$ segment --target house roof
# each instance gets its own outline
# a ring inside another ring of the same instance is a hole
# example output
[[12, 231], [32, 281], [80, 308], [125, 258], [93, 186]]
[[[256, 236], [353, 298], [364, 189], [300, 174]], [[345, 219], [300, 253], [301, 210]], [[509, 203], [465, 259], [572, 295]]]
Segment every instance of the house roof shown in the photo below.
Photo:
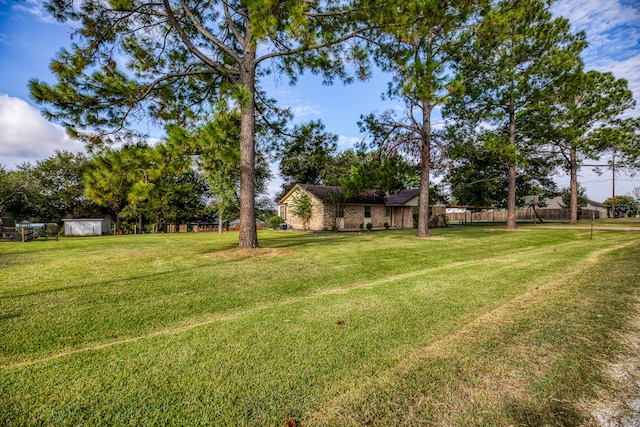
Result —
[[325, 198], [329, 197], [334, 194], [342, 194], [343, 190], [341, 187], [335, 186], [329, 186], [309, 184], [304, 185], [296, 184], [306, 190], [313, 195], [319, 198], [324, 200]]
[[[331, 186], [308, 184], [296, 184], [280, 201], [280, 203], [292, 195], [296, 188], [300, 188], [305, 190], [309, 193], [318, 198], [325, 201], [336, 195], [343, 195], [343, 189], [338, 186]], [[349, 204], [363, 204], [367, 205], [376, 204], [385, 204], [385, 199], [372, 190], [368, 190], [366, 191], [346, 198], [342, 203]]]
[[[231, 224], [236, 224], [240, 222], [240, 218], [238, 217], [234, 217], [228, 221], [230, 225]], [[264, 220], [263, 222], [261, 219], [255, 218], [256, 224], [264, 224]]]
[[610, 207], [610, 205], [606, 205], [602, 203], [596, 201], [590, 200], [588, 200], [588, 203], [594, 206], [603, 208], [608, 207], [606, 208]]
[[[394, 193], [388, 193], [385, 197], [381, 197], [378, 193], [373, 190], [368, 190], [347, 198], [343, 203], [350, 204], [362, 204], [367, 205], [374, 204], [378, 204], [390, 206], [401, 206], [418, 196], [420, 192], [420, 188], [404, 189]], [[322, 200], [326, 200], [330, 198], [334, 195], [343, 193], [343, 189], [338, 186], [330, 186], [310, 184], [297, 184], [279, 201], [282, 202], [290, 196], [296, 188], [302, 188], [314, 196]]]
[[405, 204], [412, 199], [416, 197], [420, 194], [420, 188], [410, 189], [402, 190], [398, 192], [390, 194], [387, 194], [386, 199], [386, 204], [389, 206], [400, 206]]

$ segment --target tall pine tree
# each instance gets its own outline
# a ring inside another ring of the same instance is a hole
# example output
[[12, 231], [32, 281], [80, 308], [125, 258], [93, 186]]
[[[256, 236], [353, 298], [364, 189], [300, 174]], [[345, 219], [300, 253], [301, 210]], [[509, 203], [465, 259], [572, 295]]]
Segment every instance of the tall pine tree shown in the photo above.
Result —
[[549, 10], [552, 0], [500, 0], [484, 18], [474, 35], [473, 42], [456, 63], [456, 69], [460, 78], [471, 75], [475, 78], [465, 81], [465, 94], [448, 105], [447, 113], [456, 126], [466, 126], [470, 129], [487, 134], [481, 139], [488, 149], [498, 154], [508, 165], [506, 172], [508, 185], [507, 215], [507, 229], [516, 228], [516, 171], [518, 166], [526, 166], [529, 161], [528, 154], [537, 152], [527, 145], [530, 141], [523, 137], [520, 128], [528, 118], [523, 113], [531, 104], [543, 102], [544, 89], [555, 86], [564, 75], [581, 66], [579, 55], [585, 45], [583, 34], [571, 35], [568, 21], [563, 18], [553, 18]]
[[323, 75], [328, 83], [336, 77], [345, 77], [344, 59], [359, 60], [366, 55], [355, 43], [346, 55], [341, 43], [359, 33], [356, 23], [361, 22], [350, 2], [282, 0], [278, 1], [246, 0], [197, 1], [193, 0], [146, 2], [138, 0], [85, 0], [77, 2], [66, 0], [51, 0], [47, 6], [51, 14], [60, 21], [80, 26], [73, 34], [75, 41], [70, 50], [62, 49], [50, 65], [58, 81], [53, 85], [33, 80], [30, 85], [32, 97], [38, 102], [54, 106], [45, 115], [64, 124], [72, 135], [83, 138], [92, 145], [100, 145], [114, 140], [136, 138], [136, 124], [145, 119], [157, 122], [205, 123], [221, 98], [231, 99], [241, 109], [240, 140], [240, 247], [252, 248], [258, 245], [255, 223], [255, 186], [256, 118], [269, 117], [268, 99], [260, 99], [259, 79], [274, 70], [287, 73], [294, 82], [297, 74], [305, 68]]

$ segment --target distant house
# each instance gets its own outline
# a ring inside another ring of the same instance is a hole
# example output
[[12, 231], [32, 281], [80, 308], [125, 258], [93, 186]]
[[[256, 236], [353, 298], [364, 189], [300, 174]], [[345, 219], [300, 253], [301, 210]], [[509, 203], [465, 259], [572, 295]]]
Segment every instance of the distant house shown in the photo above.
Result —
[[[239, 216], [234, 218], [228, 221], [228, 230], [239, 230], [239, 226], [240, 222]], [[257, 231], [262, 229], [264, 225], [264, 221], [260, 220], [261, 219], [256, 219], [256, 227]]]
[[602, 203], [591, 200], [589, 200], [586, 209], [593, 210], [599, 213], [599, 214], [600, 215], [595, 217], [603, 218], [607, 218], [610, 208], [610, 206]]
[[[591, 200], [587, 200], [587, 206], [578, 210], [582, 215], [583, 219], [590, 219], [593, 212], [596, 218], [606, 218], [608, 214], [608, 210], [610, 206]], [[557, 210], [562, 209], [567, 211], [564, 217], [569, 218], [569, 206], [565, 206], [561, 196], [545, 199], [545, 205], [541, 210]]]
[[[278, 202], [278, 215], [284, 219], [290, 229], [304, 229], [305, 225], [302, 219], [294, 214], [296, 196], [305, 191], [312, 199], [312, 214], [306, 227], [311, 231], [360, 229], [370, 222], [374, 228], [383, 228], [385, 223], [394, 228], [412, 228], [416, 227], [415, 221], [418, 211], [419, 189], [412, 189], [404, 190], [382, 197], [373, 191], [368, 191], [346, 198], [341, 187], [319, 185], [305, 185], [297, 184]], [[444, 205], [440, 212], [444, 215]], [[441, 213], [434, 210], [433, 213]]]
[[61, 219], [64, 223], [64, 234], [67, 236], [98, 236], [112, 233], [111, 232], [111, 219], [109, 216], [97, 218], [80, 218], [68, 217]]

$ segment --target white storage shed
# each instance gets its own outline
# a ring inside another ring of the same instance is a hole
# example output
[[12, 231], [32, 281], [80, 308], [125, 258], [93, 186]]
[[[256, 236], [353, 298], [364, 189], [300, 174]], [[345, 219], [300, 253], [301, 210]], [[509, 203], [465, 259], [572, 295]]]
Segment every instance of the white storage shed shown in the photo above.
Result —
[[109, 216], [101, 218], [65, 218], [62, 220], [64, 223], [64, 232], [65, 236], [98, 236], [111, 233], [111, 220]]

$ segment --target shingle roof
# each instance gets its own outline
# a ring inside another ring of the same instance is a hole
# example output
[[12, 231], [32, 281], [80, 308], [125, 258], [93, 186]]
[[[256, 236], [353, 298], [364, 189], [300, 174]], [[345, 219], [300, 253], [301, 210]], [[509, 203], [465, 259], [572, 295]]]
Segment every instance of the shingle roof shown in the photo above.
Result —
[[324, 199], [334, 194], [342, 194], [343, 190], [341, 187], [335, 186], [329, 186], [309, 184], [300, 184], [300, 188], [301, 187], [306, 190], [313, 195], [321, 199]]
[[[343, 203], [352, 204], [378, 204], [394, 206], [403, 205], [420, 194], [420, 189], [406, 189], [392, 194], [388, 194], [383, 198], [378, 193], [373, 190], [369, 190], [352, 196], [346, 199]], [[340, 195], [344, 192], [340, 186], [331, 186], [308, 184], [300, 184], [299, 186], [322, 200], [326, 200], [337, 194]]]
[[[374, 190], [368, 190], [367, 191], [351, 196], [344, 200], [344, 203], [351, 204], [384, 204], [385, 202], [383, 198], [378, 195]], [[323, 200], [330, 199], [334, 194], [342, 195], [343, 189], [337, 186], [332, 186], [314, 185], [308, 184], [310, 185], [300, 185], [313, 195]]]
[[399, 205], [403, 205], [420, 194], [420, 189], [418, 188], [416, 189], [410, 189], [402, 190], [398, 192], [391, 194], [387, 194], [386, 199], [386, 204], [389, 206]]

